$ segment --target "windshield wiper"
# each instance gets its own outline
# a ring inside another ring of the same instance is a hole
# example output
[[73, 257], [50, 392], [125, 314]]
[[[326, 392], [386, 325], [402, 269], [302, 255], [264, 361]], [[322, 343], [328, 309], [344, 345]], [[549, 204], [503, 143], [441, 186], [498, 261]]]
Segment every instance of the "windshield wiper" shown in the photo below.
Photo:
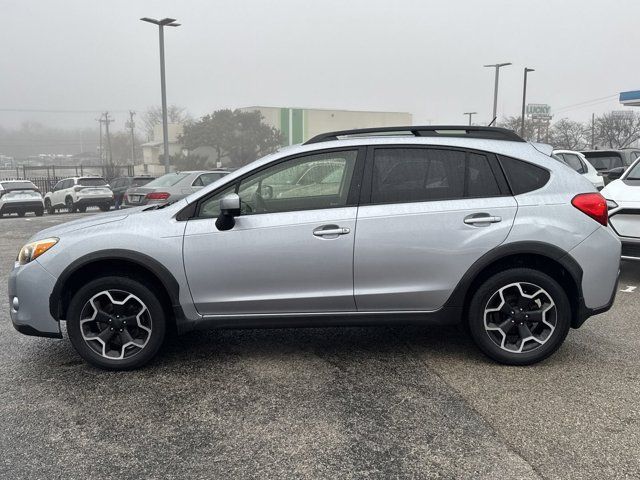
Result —
[[160, 204], [156, 204], [151, 206], [144, 209], [143, 210], [143, 211], [147, 211], [156, 210], [162, 209], [174, 203], [173, 201], [167, 201], [167, 202]]

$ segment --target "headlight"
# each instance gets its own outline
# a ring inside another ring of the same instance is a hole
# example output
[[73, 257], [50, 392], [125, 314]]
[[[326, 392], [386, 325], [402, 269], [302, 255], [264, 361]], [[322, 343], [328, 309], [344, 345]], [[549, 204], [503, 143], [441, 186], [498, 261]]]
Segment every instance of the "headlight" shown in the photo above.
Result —
[[618, 205], [615, 201], [608, 199], [606, 201], [608, 209], [610, 210], [614, 209], [618, 207]]
[[34, 260], [58, 243], [59, 239], [54, 237], [52, 237], [30, 243], [23, 246], [19, 253], [17, 260], [20, 265], [24, 265]]

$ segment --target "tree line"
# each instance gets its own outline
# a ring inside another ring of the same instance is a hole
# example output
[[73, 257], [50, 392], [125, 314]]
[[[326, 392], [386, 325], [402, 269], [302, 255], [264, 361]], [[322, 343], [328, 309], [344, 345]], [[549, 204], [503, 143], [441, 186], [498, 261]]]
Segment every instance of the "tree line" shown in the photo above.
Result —
[[617, 112], [606, 113], [595, 117], [593, 121], [581, 122], [564, 118], [551, 123], [548, 128], [537, 125], [530, 120], [526, 120], [524, 132], [521, 131], [521, 116], [507, 117], [497, 125], [518, 132], [524, 139], [531, 141], [537, 141], [550, 144], [557, 149], [578, 150], [595, 149], [620, 149], [630, 147], [640, 139], [640, 114], [633, 111], [625, 111], [624, 114]]

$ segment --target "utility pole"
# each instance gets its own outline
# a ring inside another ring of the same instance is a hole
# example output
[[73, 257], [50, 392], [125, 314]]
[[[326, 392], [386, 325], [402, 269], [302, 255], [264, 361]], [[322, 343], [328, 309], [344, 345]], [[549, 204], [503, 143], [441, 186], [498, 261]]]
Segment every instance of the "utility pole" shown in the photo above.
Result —
[[163, 126], [163, 137], [165, 173], [169, 173], [170, 169], [169, 154], [168, 128], [166, 92], [165, 69], [164, 46], [164, 26], [175, 27], [181, 26], [176, 21], [176, 19], [166, 18], [158, 20], [147, 17], [139, 19], [141, 20], [159, 26], [159, 32], [160, 63], [161, 85], [162, 106]]
[[524, 139], [525, 129], [525, 108], [526, 102], [527, 80], [527, 76], [529, 72], [532, 72], [536, 70], [526, 67], [524, 69], [524, 73], [523, 96], [522, 102], [521, 123], [520, 134]]
[[466, 112], [463, 114], [468, 116], [468, 125], [471, 126], [472, 124], [472, 116], [478, 113], [476, 112]]
[[134, 134], [135, 125], [133, 117], [134, 117], [135, 113], [134, 111], [129, 111], [130, 119], [128, 123], [126, 125], [129, 129], [130, 127], [131, 141], [131, 166], [135, 165], [135, 132]]
[[99, 146], [100, 164], [104, 165], [103, 154], [103, 147], [102, 143], [103, 137], [103, 132], [102, 128], [103, 122], [104, 121], [102, 116], [100, 116], [97, 120], [99, 123]]
[[493, 109], [492, 121], [491, 124], [496, 121], [497, 115], [497, 101], [498, 97], [499, 75], [499, 71], [501, 67], [512, 65], [512, 62], [507, 62], [503, 63], [484, 65], [484, 67], [491, 67], [495, 68], [494, 94]]
[[109, 128], [109, 124], [114, 120], [109, 117], [109, 113], [108, 111], [104, 113], [104, 118], [103, 122], [105, 123], [105, 129], [107, 141], [108, 157], [108, 165], [111, 166], [113, 165], [113, 161], [111, 143]]

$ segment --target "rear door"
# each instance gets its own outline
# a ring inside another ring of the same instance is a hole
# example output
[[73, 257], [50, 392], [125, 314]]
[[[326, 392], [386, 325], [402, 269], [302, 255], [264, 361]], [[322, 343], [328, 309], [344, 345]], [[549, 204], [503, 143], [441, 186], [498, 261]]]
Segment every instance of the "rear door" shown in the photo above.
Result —
[[494, 154], [454, 149], [400, 146], [369, 149], [362, 197], [358, 212], [354, 256], [354, 291], [358, 311], [409, 310], [436, 310], [444, 304], [459, 281], [475, 261], [505, 240], [514, 221], [517, 206]]

